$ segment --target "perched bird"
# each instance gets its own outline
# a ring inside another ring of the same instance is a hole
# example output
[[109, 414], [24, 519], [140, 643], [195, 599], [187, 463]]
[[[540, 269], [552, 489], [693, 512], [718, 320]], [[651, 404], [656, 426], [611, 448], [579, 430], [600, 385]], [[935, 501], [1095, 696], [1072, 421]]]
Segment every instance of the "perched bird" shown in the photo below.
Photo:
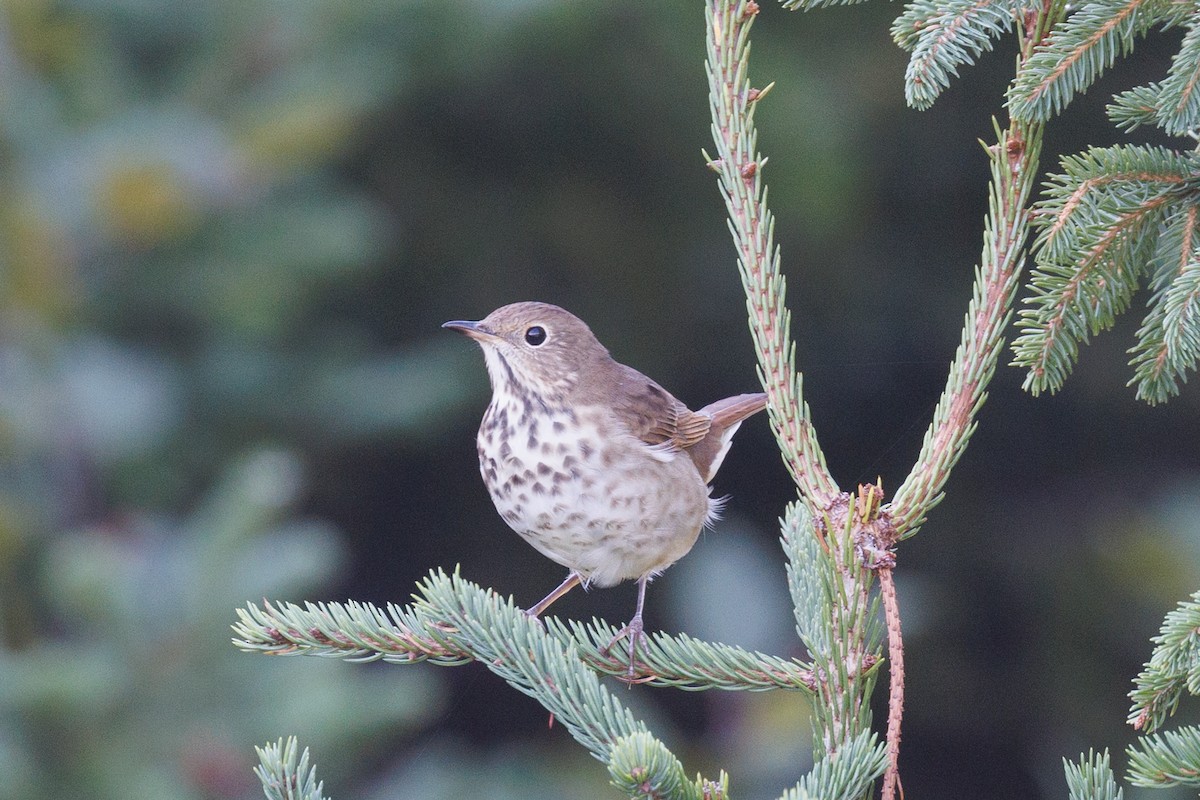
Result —
[[644, 637], [642, 616], [647, 582], [691, 550], [703, 526], [714, 521], [724, 501], [710, 498], [708, 484], [716, 473], [742, 420], [766, 407], [763, 393], [737, 395], [692, 411], [647, 376], [614, 360], [583, 321], [553, 304], [522, 302], [501, 307], [480, 321], [449, 321], [442, 327], [460, 331], [482, 345], [493, 394], [476, 438], [482, 478], [500, 515], [529, 545], [570, 571], [562, 584], [525, 613], [535, 618], [577, 584], [607, 587], [632, 578], [639, 584], [635, 616], [608, 645], [628, 637], [631, 677], [638, 644]]

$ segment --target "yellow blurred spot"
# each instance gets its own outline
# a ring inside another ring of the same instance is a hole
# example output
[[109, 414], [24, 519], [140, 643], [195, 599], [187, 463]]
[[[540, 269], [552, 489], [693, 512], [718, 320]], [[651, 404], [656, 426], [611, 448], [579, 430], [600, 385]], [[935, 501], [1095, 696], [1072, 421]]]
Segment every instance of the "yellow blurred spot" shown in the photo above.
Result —
[[6, 493], [0, 491], [0, 564], [12, 564], [20, 551], [27, 536], [23, 531], [28, 527], [29, 521], [19, 510], [20, 505], [17, 499]]
[[252, 160], [266, 165], [284, 167], [326, 160], [347, 145], [357, 117], [352, 108], [320, 98], [312, 98], [267, 109], [250, 122], [240, 138], [244, 151]]
[[100, 216], [118, 237], [136, 245], [151, 246], [179, 236], [195, 227], [197, 214], [187, 190], [174, 170], [167, 164], [129, 164], [115, 166], [96, 187], [94, 200]]
[[9, 40], [18, 58], [36, 69], [56, 72], [68, 70], [81, 64], [86, 58], [94, 31], [90, 37], [84, 21], [79, 15], [68, 12], [48, 0], [0, 0], [0, 14], [4, 15], [12, 34]]
[[9, 266], [0, 280], [0, 294], [4, 299], [4, 305], [28, 310], [50, 318], [63, 318], [71, 313], [80, 297], [70, 247], [63, 232], [50, 220], [36, 212], [24, 198], [16, 197], [0, 205], [0, 262], [7, 262]]

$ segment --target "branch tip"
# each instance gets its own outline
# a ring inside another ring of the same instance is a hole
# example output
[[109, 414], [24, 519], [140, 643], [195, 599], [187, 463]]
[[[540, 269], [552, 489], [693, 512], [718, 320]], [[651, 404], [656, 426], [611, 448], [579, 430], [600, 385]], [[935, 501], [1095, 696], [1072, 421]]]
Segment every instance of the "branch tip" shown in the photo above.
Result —
[[773, 81], [761, 89], [754, 88], [750, 88], [747, 94], [747, 102], [753, 104], [763, 99], [773, 89], [776, 84], [777, 83]]

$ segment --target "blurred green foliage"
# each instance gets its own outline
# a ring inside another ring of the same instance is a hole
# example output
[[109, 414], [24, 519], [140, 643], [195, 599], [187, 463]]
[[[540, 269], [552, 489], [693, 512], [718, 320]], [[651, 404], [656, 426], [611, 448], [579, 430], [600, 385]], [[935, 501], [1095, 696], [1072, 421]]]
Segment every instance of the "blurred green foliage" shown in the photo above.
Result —
[[373, 738], [403, 730], [437, 706], [432, 675], [251, 661], [229, 647], [229, 614], [248, 597], [314, 593], [344, 572], [347, 553], [335, 529], [297, 514], [306, 491], [303, 444], [412, 425], [455, 401], [454, 362], [421, 349], [380, 353], [335, 316], [320, 320], [319, 304], [330, 287], [365, 269], [387, 250], [391, 228], [386, 211], [336, 170], [359, 128], [405, 84], [402, 18], [388, 4], [118, 2], [9, 2], [0, 20], [0, 398], [0, 797], [256, 797], [248, 749], [283, 730], [305, 729], [343, 756], [342, 779], [380, 746]]
[[[751, 353], [721, 203], [699, 153], [708, 143], [700, 6], [688, 0], [596, 4], [501, 0], [318, 2], [314, 0], [2, 0], [0, 17], [0, 797], [257, 797], [252, 746], [293, 733], [311, 748], [333, 797], [556, 797], [607, 781], [532, 705], [506, 695], [483, 671], [383, 668], [248, 657], [228, 645], [232, 608], [258, 598], [321, 599], [334, 592], [402, 601], [429, 567], [463, 562], [465, 575], [529, 603], [562, 577], [508, 533], [478, 486], [472, 438], [487, 385], [478, 353], [436, 327], [521, 298], [559, 302], [587, 319], [614, 353], [697, 405], [753, 386]], [[1018, 394], [1019, 375], [1001, 374], [945, 502], [905, 554], [899, 588], [911, 635], [905, 788], [926, 797], [1059, 794], [1061, 756], [1121, 736], [1125, 692], [1163, 613], [1196, 585], [1197, 392], [1150, 414], [1124, 395], [1119, 334], [1090, 348], [1063, 394], [1036, 403]], [[881, 3], [799, 17], [764, 3], [754, 48], [759, 82], [779, 81], [758, 115], [810, 402], [833, 472], [845, 483], [883, 476], [886, 489], [909, 467], [956, 339], [980, 239], [987, 166], [975, 140], [989, 132], [1012, 58], [993, 53], [924, 114], [903, 111], [903, 55], [888, 39], [895, 8]], [[787, 654], [791, 640], [776, 520], [792, 494], [766, 431], [746, 426], [721, 473], [732, 517], [652, 589], [665, 601], [650, 624]], [[804, 712], [771, 698], [633, 692], [629, 700], [694, 768], [729, 767], [739, 795], [771, 795], [802, 770]], [[1098, 100], [1050, 135], [1047, 155], [1112, 140]], [[563, 614], [621, 616], [632, 597], [620, 589], [564, 599]]]

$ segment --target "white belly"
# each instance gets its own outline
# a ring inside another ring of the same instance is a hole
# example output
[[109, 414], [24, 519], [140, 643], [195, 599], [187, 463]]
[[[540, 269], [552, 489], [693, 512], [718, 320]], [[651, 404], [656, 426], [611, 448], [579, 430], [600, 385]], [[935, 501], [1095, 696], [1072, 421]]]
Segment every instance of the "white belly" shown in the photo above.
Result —
[[581, 409], [574, 418], [566, 411], [539, 412], [535, 421], [521, 420], [518, 406], [490, 406], [478, 436], [480, 468], [498, 512], [516, 532], [543, 554], [601, 587], [664, 570], [690, 550], [712, 509], [708, 490], [690, 458], [684, 453], [663, 452], [615, 429], [615, 424], [594, 409]]

